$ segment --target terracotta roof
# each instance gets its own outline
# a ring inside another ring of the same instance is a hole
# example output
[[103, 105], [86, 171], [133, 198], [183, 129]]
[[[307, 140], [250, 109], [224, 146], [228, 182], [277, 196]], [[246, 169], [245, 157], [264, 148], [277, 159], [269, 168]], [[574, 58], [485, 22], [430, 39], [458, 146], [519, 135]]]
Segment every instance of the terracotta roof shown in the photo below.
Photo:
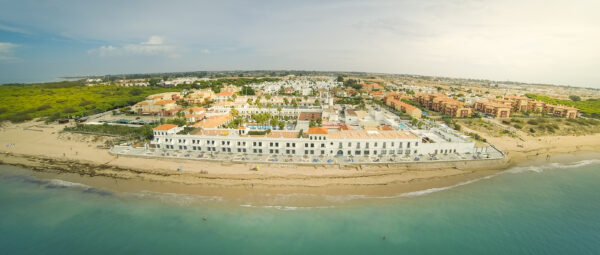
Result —
[[223, 91], [219, 93], [218, 92], [217, 96], [232, 96], [234, 93], [230, 91]]
[[188, 110], [192, 110], [194, 112], [204, 111], [207, 109], [203, 107], [199, 107], [195, 106], [196, 107], [192, 107], [185, 110], [188, 112], [190, 111]]
[[269, 138], [297, 138], [299, 132], [293, 131], [271, 131], [270, 133], [266, 135]]
[[381, 130], [394, 130], [391, 126], [387, 125], [382, 125], [380, 126]]
[[186, 114], [185, 117], [188, 118], [193, 117], [200, 118], [205, 116], [205, 114], [203, 113], [199, 114]]
[[328, 134], [328, 130], [326, 128], [320, 127], [311, 127], [310, 129], [309, 127], [308, 134]]
[[230, 120], [232, 116], [228, 114], [223, 114], [225, 115], [217, 115], [209, 117], [193, 125], [196, 127], [205, 128], [215, 128], [225, 123]]
[[416, 109], [418, 108], [414, 106], [403, 102], [399, 100], [395, 99], [389, 99], [389, 102], [393, 103], [395, 105], [400, 105], [402, 107], [406, 108], [406, 110], [410, 110], [411, 111]]
[[352, 130], [348, 125], [344, 124], [345, 125], [340, 126], [339, 130]]
[[177, 127], [177, 125], [171, 124], [165, 124], [158, 126], [152, 129], [155, 130], [170, 130]]
[[328, 139], [397, 139], [401, 138], [406, 139], [418, 139], [418, 137], [412, 133], [408, 131], [386, 131], [382, 130], [378, 131], [370, 130], [346, 130], [348, 131], [343, 130], [343, 131], [332, 132], [328, 134]]
[[159, 101], [153, 103], [156, 105], [163, 105], [171, 103], [173, 103], [176, 101], [172, 100], [163, 100]]
[[144, 101], [140, 102], [139, 102], [135, 105], [148, 105], [148, 102]]
[[298, 120], [303, 121], [308, 121], [312, 120], [315, 121], [319, 119], [322, 115], [321, 113], [305, 112], [301, 112], [299, 116]]

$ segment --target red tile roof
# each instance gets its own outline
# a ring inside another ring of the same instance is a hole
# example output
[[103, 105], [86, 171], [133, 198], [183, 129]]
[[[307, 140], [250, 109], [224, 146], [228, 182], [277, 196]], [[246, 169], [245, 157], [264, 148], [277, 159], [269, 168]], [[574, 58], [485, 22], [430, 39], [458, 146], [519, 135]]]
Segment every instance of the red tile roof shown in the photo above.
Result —
[[328, 134], [328, 130], [326, 128], [320, 127], [311, 127], [310, 129], [309, 127], [308, 134]]
[[164, 124], [162, 125], [161, 125], [157, 127], [153, 128], [153, 130], [170, 130], [177, 127], [177, 125], [171, 124]]
[[160, 100], [162, 101], [158, 101], [153, 104], [158, 105], [163, 105], [171, 103], [173, 103], [176, 101], [172, 100]]
[[223, 91], [219, 93], [218, 92], [217, 96], [230, 96], [234, 95], [234, 93], [230, 91]]

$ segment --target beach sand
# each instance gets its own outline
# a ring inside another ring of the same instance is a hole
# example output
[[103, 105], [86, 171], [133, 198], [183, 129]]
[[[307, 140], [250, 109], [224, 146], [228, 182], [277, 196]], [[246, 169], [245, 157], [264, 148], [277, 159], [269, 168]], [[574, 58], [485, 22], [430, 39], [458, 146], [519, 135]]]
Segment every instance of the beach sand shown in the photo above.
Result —
[[[130, 192], [142, 190], [171, 193], [187, 193], [225, 197], [251, 197], [257, 194], [286, 194], [355, 195], [386, 196], [433, 188], [449, 186], [497, 173], [513, 165], [551, 155], [588, 151], [595, 152], [600, 151], [600, 134], [575, 137], [526, 137], [525, 141], [507, 137], [485, 137], [495, 146], [507, 153], [508, 157], [502, 160], [484, 161], [423, 163], [386, 166], [314, 166], [283, 164], [260, 164], [260, 171], [249, 170], [256, 164], [244, 164], [171, 159], [155, 159], [117, 156], [109, 154], [107, 149], [100, 148], [108, 137], [61, 132], [65, 125], [54, 124], [46, 125], [40, 122], [28, 122], [20, 124], [4, 124], [0, 129], [0, 161], [5, 164], [28, 167], [49, 178], [53, 175], [61, 175], [61, 179], [67, 179], [92, 185]], [[182, 172], [176, 171], [182, 166]]]

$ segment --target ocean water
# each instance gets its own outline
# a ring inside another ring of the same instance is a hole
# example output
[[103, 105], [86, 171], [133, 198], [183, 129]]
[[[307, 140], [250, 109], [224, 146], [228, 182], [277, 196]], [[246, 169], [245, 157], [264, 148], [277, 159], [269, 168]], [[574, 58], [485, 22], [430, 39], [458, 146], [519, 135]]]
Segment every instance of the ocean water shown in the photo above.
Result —
[[[37, 179], [13, 166], [0, 166], [0, 253], [5, 254], [596, 254], [600, 253], [600, 160], [587, 160], [567, 164], [549, 164], [541, 166], [517, 167], [495, 176], [446, 188], [434, 189], [382, 198], [365, 198], [360, 196], [332, 197], [330, 206], [317, 207], [265, 206], [226, 203], [219, 198], [146, 192], [134, 193], [117, 193], [55, 179], [49, 180]], [[365, 202], [348, 204], [343, 201], [357, 199]]]

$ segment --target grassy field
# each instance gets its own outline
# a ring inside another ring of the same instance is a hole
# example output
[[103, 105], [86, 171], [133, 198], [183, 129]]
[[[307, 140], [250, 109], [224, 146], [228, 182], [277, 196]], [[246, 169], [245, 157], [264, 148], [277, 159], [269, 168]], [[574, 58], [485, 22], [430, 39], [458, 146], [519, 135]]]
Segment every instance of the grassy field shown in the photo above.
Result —
[[[514, 128], [518, 131], [518, 135], [537, 136], [570, 135], [584, 135], [600, 133], [600, 121], [593, 119], [576, 119], [554, 118], [547, 117], [545, 118], [539, 117], [541, 118], [518, 118], [504, 119], [501, 121], [503, 125], [509, 126]], [[486, 122], [480, 119], [462, 119], [456, 121], [458, 124], [481, 133], [494, 137], [509, 136], [514, 136], [514, 134], [507, 129], [499, 125]]]
[[545, 96], [538, 95], [532, 94], [526, 94], [527, 97], [537, 100], [552, 104], [570, 106], [579, 109], [584, 116], [596, 118], [600, 118], [600, 99], [591, 99], [580, 101], [565, 100], [557, 99]]
[[147, 95], [174, 90], [157, 87], [124, 87], [111, 85], [101, 86], [86, 86], [79, 82], [57, 82], [55, 83], [47, 83], [27, 85], [6, 85], [0, 86], [0, 121], [5, 121], [20, 122], [29, 120], [33, 118], [46, 117], [50, 120], [67, 117], [83, 116], [102, 112], [131, 105], [144, 99]]
[[494, 137], [498, 137], [504, 135], [505, 135], [504, 129], [501, 127], [495, 124], [489, 123], [477, 118], [472, 118], [474, 119], [456, 119], [455, 122], [461, 126], [464, 126], [472, 130], [482, 133], [487, 134]]
[[511, 126], [531, 136], [565, 135], [585, 135], [589, 134], [600, 133], [600, 121], [592, 119], [576, 119], [554, 118], [513, 118], [503, 121], [503, 124]]

